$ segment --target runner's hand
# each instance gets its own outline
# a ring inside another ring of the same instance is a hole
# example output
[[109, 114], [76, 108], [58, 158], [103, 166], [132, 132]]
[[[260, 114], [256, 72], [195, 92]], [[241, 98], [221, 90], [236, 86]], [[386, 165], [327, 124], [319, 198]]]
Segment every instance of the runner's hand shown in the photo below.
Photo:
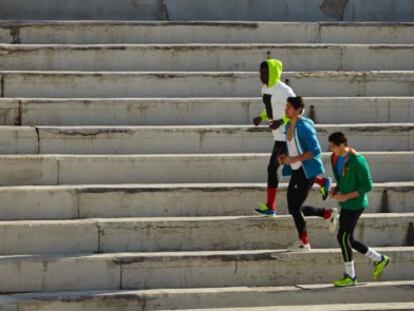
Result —
[[262, 119], [259, 115], [258, 117], [253, 118], [253, 124], [256, 126], [260, 125], [261, 121], [262, 123]]
[[283, 121], [282, 119], [278, 119], [280, 120], [275, 120], [270, 123], [269, 126], [270, 129], [275, 130], [277, 129], [282, 125]]
[[348, 198], [345, 194], [339, 193], [338, 193], [334, 195], [333, 198], [334, 199], [338, 202], [344, 202], [348, 200]]

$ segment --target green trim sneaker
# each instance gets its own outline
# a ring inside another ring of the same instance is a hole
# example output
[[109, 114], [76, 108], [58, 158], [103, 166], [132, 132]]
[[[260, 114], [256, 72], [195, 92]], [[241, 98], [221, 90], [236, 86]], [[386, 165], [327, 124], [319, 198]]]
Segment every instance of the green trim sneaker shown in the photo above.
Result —
[[354, 286], [358, 284], [358, 280], [356, 278], [352, 278], [346, 274], [344, 274], [344, 277], [334, 282], [334, 286], [337, 287], [345, 287]]
[[276, 214], [275, 210], [269, 209], [267, 205], [268, 204], [263, 203], [259, 203], [258, 206], [259, 207], [255, 209], [255, 212], [261, 215], [272, 217], [275, 217], [276, 215]]
[[379, 280], [383, 273], [384, 268], [389, 264], [390, 260], [390, 259], [388, 256], [382, 255], [382, 260], [374, 263], [374, 271], [372, 275], [374, 281], [375, 281]]

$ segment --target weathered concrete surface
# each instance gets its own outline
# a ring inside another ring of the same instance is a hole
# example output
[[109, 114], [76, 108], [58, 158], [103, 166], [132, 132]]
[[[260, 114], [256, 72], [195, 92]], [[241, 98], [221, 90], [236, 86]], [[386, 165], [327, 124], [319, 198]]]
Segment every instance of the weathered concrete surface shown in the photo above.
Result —
[[[319, 305], [325, 303], [347, 303], [351, 300], [353, 303], [408, 302], [412, 301], [412, 291], [413, 281], [388, 281], [384, 282], [367, 283], [362, 286], [347, 288], [341, 291], [341, 295], [337, 295], [338, 289], [333, 288], [331, 284], [273, 287], [244, 287], [177, 289], [106, 291], [91, 291], [9, 294], [0, 296], [0, 306], [9, 311], [42, 311], [63, 310], [67, 311], [100, 310], [113, 310], [114, 306], [127, 310], [145, 310], [188, 309], [196, 306], [200, 308], [229, 307], [287, 306], [302, 303], [301, 307], [305, 308], [311, 305]], [[392, 295], [388, 294], [392, 291]]]
[[0, 221], [0, 232], [4, 238], [0, 242], [0, 254], [5, 255], [30, 254], [85, 253], [94, 253], [99, 251], [99, 235], [98, 227], [95, 221], [91, 220], [73, 221], [69, 220], [61, 221], [53, 221], [20, 221], [16, 222], [8, 221]]
[[[149, 185], [141, 184], [139, 185], [100, 185], [78, 186], [30, 186], [4, 187], [0, 188], [0, 199], [1, 204], [0, 218], [4, 220], [30, 220], [127, 217], [176, 217], [253, 215], [253, 210], [257, 204], [265, 199], [266, 188], [265, 184], [168, 184]], [[405, 213], [414, 211], [414, 186], [412, 182], [374, 184], [374, 188], [369, 194], [369, 207], [364, 213]], [[313, 206], [328, 207], [336, 207], [336, 202], [329, 200], [323, 202], [317, 186], [311, 192], [306, 204]], [[286, 191], [286, 184], [281, 184], [279, 189], [278, 204], [278, 213], [287, 214]]]
[[5, 0], [1, 0], [0, 5], [2, 9], [0, 13], [0, 19], [20, 19], [24, 20], [45, 19], [66, 19], [70, 20], [95, 19], [112, 20], [110, 19], [133, 20], [164, 20], [168, 18], [168, 14], [164, 8], [163, 1], [157, 0], [141, 0], [125, 1], [121, 3], [111, 0], [102, 0], [98, 1], [90, 0], [76, 0], [69, 2], [62, 0], [53, 1], [47, 0], [41, 0], [34, 4], [33, 2], [25, 0], [17, 0], [13, 1]]
[[[6, 221], [0, 222], [0, 231], [3, 237], [0, 243], [0, 254], [5, 255], [30, 254], [53, 254], [135, 252], [193, 251], [273, 249], [285, 249], [296, 238], [296, 232], [294, 224], [290, 216], [279, 216], [275, 219], [258, 216], [229, 216], [225, 217], [215, 216], [214, 217], [170, 218], [127, 218], [92, 220]], [[358, 224], [355, 237], [372, 246], [414, 246], [414, 213], [404, 214], [371, 214], [363, 215]], [[311, 243], [314, 248], [334, 248], [338, 246], [336, 236], [328, 233], [326, 220], [314, 218], [307, 219]]]
[[[2, 0], [0, 4], [3, 9], [0, 15], [0, 19], [66, 19], [70, 20], [83, 19], [156, 20], [241, 20], [318, 21], [335, 20], [358, 21], [412, 21], [414, 17], [414, 5], [408, 0], [350, 0], [344, 3], [334, 3], [328, 11], [326, 4], [321, 11], [322, 2], [318, 0], [281, 0], [277, 1], [265, 0], [258, 1], [246, 0], [228, 0], [224, 4], [218, 0], [210, 0], [199, 2], [184, 0], [139, 0], [123, 2], [122, 5], [113, 0], [97, 1], [90, 0], [86, 1], [77, 0], [72, 1], [70, 5], [64, 1], [39, 0], [35, 5], [27, 0]], [[328, 14], [336, 11], [340, 11], [336, 14]]]
[[70, 187], [50, 186], [20, 186], [16, 187], [0, 187], [0, 200], [2, 203], [0, 211], [0, 219], [5, 220], [28, 220], [35, 219], [39, 220], [56, 219], [67, 219], [78, 218], [79, 214], [78, 207], [78, 197], [75, 189]]
[[[170, 288], [218, 287], [227, 286], [275, 286], [301, 284], [323, 283], [330, 283], [342, 274], [343, 266], [340, 250], [323, 249], [305, 253], [290, 253], [283, 251], [268, 250], [203, 252], [124, 253], [114, 254], [64, 256], [0, 256], [0, 276], [10, 281], [0, 283], [0, 290], [4, 293], [29, 291], [86, 290], [143, 289]], [[383, 275], [383, 280], [412, 280], [414, 276], [411, 268], [414, 255], [414, 247], [390, 247], [377, 249], [389, 255], [393, 260]], [[364, 257], [356, 253], [355, 258], [358, 276], [361, 281], [371, 280], [372, 264]]]
[[371, 2], [373, 4], [369, 5], [367, 1], [359, 0], [350, 0], [344, 11], [344, 15], [343, 20], [348, 21], [376, 20], [387, 21], [414, 21], [414, 3], [411, 1], [391, 0]]
[[71, 44], [144, 43], [255, 43], [353, 43], [370, 44], [374, 43], [393, 44], [412, 44], [414, 37], [413, 31], [414, 23], [337, 23], [259, 22], [188, 22], [184, 23], [170, 22], [157, 22], [85, 21], [29, 21], [0, 21], [0, 42], [5, 43], [40, 44]]
[[[156, 183], [246, 183], [264, 182], [266, 178], [266, 168], [269, 156], [268, 154], [207, 154], [205, 155], [83, 155], [42, 155], [26, 155], [0, 156], [0, 185], [52, 185], [81, 184]], [[374, 182], [397, 181], [412, 181], [412, 173], [414, 169], [413, 152], [363, 152], [369, 161], [373, 176]], [[327, 171], [327, 175], [332, 175], [329, 163], [329, 154], [325, 153], [323, 157]]]
[[[130, 219], [106, 220], [98, 221], [100, 232], [100, 250], [105, 253], [110, 252], [161, 251], [226, 250], [255, 249], [284, 249], [295, 239], [296, 233], [294, 225], [290, 216], [280, 216], [276, 219], [264, 218], [260, 216], [244, 217], [215, 217], [205, 218], [180, 218], [164, 219], [160, 218], [156, 220], [150, 218], [138, 219]], [[407, 246], [411, 241], [414, 245], [414, 229], [414, 214], [373, 214], [362, 217], [354, 236], [372, 246]], [[311, 244], [316, 248], [337, 248], [336, 236], [328, 234], [327, 223], [320, 219], [311, 218], [307, 220]]]
[[20, 116], [19, 103], [17, 99], [7, 99], [4, 98], [0, 99], [0, 124], [3, 125], [21, 125], [20, 118]]
[[[129, 258], [125, 257], [119, 260], [123, 263], [122, 269], [123, 273], [123, 289], [150, 288], [165, 288], [235, 286], [255, 286], [259, 285], [263, 286], [288, 285], [301, 283], [330, 282], [342, 274], [343, 268], [342, 259], [338, 250], [317, 250], [306, 254], [294, 253], [289, 253], [282, 251], [254, 251], [214, 252], [180, 253], [163, 253], [163, 260], [159, 260], [159, 254], [146, 253], [142, 256], [133, 255]], [[404, 248], [393, 248], [379, 249], [394, 258], [394, 262], [384, 275], [384, 280], [397, 279], [412, 279], [410, 268], [412, 264], [412, 256], [410, 247]], [[372, 268], [368, 260], [357, 254], [355, 258], [358, 276], [362, 280], [370, 280]], [[311, 265], [312, 269], [308, 266], [305, 262]]]
[[268, 57], [268, 51], [273, 56], [283, 61], [285, 71], [340, 70], [414, 70], [414, 45], [365, 45], [297, 44], [282, 45], [268, 44], [226, 44], [214, 45], [210, 44], [158, 45], [113, 45], [0, 45], [0, 70], [32, 70], [95, 71], [257, 71], [262, 60]]
[[[34, 71], [21, 72], [11, 71], [5, 71], [1, 73], [3, 81], [3, 97], [48, 97], [79, 98], [90, 97], [94, 98], [111, 97], [245, 97], [257, 96], [260, 92], [260, 81], [256, 72], [68, 72]], [[414, 96], [414, 71], [342, 72], [322, 71], [320, 72], [286, 72], [282, 79], [288, 79], [290, 84], [298, 94], [309, 96]]]
[[[258, 115], [264, 108], [260, 98], [172, 98], [150, 99], [131, 98], [103, 99], [22, 99], [0, 98], [0, 124], [5, 125], [127, 125], [212, 125], [225, 124], [229, 125], [252, 124], [252, 118]], [[350, 124], [371, 122], [376, 123], [388, 123], [411, 122], [414, 118], [414, 97], [349, 97], [345, 98], [333, 97], [305, 97], [306, 113], [307, 117], [311, 114], [316, 123], [327, 124]]]
[[58, 171], [59, 171], [57, 158], [53, 156], [45, 157], [28, 156], [22, 155], [23, 156], [9, 155], [1, 155], [0, 176], [0, 186], [9, 185], [52, 185], [58, 183]]
[[[211, 153], [239, 153], [268, 152], [272, 147], [273, 143], [269, 128], [263, 126], [259, 127], [249, 126], [181, 126], [167, 127], [163, 126], [139, 127], [44, 127], [31, 128], [34, 133], [38, 132], [39, 154], [188, 154]], [[414, 123], [388, 124], [328, 125], [322, 125], [316, 126], [323, 151], [329, 149], [328, 136], [335, 131], [342, 131], [347, 135], [349, 143], [358, 150], [371, 151], [414, 151]], [[20, 151], [5, 147], [0, 152], [14, 152], [23, 153], [27, 150]], [[0, 130], [0, 142], [3, 134]], [[32, 141], [36, 147], [36, 141]], [[7, 132], [3, 135], [7, 136]]]
[[2, 126], [0, 130], [0, 153], [3, 154], [31, 154], [38, 153], [39, 149], [38, 140], [38, 136], [35, 127], [20, 127]]
[[391, 303], [385, 302], [383, 303], [360, 303], [338, 304], [323, 304], [308, 306], [303, 307], [302, 305], [290, 306], [255, 307], [251, 308], [247, 307], [236, 308], [202, 309], [190, 309], [193, 311], [236, 311], [272, 311], [270, 310], [279, 311], [294, 311], [299, 309], [306, 311], [357, 311], [371, 311], [390, 310], [394, 311], [413, 310], [414, 308], [414, 302], [399, 302]]
[[7, 280], [7, 282], [2, 282], [0, 289], [2, 293], [9, 292], [36, 291], [64, 290], [85, 289], [116, 289], [120, 288], [121, 276], [121, 266], [113, 260], [116, 255], [86, 255], [60, 256], [56, 255], [42, 256], [30, 255], [32, 256], [17, 255], [13, 256], [4, 256], [0, 257], [1, 266], [0, 270], [0, 274], [3, 280]]

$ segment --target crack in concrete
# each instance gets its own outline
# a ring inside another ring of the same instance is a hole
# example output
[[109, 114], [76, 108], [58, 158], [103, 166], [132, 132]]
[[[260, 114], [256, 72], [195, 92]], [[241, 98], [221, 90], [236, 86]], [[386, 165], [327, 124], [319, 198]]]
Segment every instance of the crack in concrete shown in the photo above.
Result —
[[0, 74], [1, 77], [0, 82], [0, 95], [3, 99], [5, 97], [4, 94], [5, 84], [4, 75], [2, 74]]

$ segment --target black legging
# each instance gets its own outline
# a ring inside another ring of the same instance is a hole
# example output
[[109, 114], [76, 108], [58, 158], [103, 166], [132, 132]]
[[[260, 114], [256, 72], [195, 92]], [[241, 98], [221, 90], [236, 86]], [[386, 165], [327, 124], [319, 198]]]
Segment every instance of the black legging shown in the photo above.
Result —
[[273, 188], [278, 188], [279, 182], [277, 171], [279, 167], [278, 156], [282, 154], [286, 154], [287, 153], [287, 149], [286, 142], [282, 141], [275, 141], [271, 156], [269, 162], [267, 169], [268, 173], [268, 181], [267, 183], [268, 187]]
[[339, 221], [339, 228], [337, 236], [338, 241], [340, 245], [344, 262], [349, 262], [353, 260], [353, 255], [352, 248], [362, 254], [366, 254], [368, 251], [368, 247], [359, 241], [355, 240], [353, 236], [354, 230], [360, 216], [365, 209], [351, 210], [341, 209]]
[[302, 167], [297, 170], [292, 170], [292, 175], [290, 179], [287, 194], [288, 208], [289, 212], [293, 217], [299, 236], [306, 230], [306, 222], [304, 216], [316, 216], [323, 217], [324, 212], [324, 208], [315, 208], [310, 206], [306, 206], [302, 207], [302, 205], [305, 201], [312, 187], [316, 177], [314, 177], [307, 179], [304, 172]]

